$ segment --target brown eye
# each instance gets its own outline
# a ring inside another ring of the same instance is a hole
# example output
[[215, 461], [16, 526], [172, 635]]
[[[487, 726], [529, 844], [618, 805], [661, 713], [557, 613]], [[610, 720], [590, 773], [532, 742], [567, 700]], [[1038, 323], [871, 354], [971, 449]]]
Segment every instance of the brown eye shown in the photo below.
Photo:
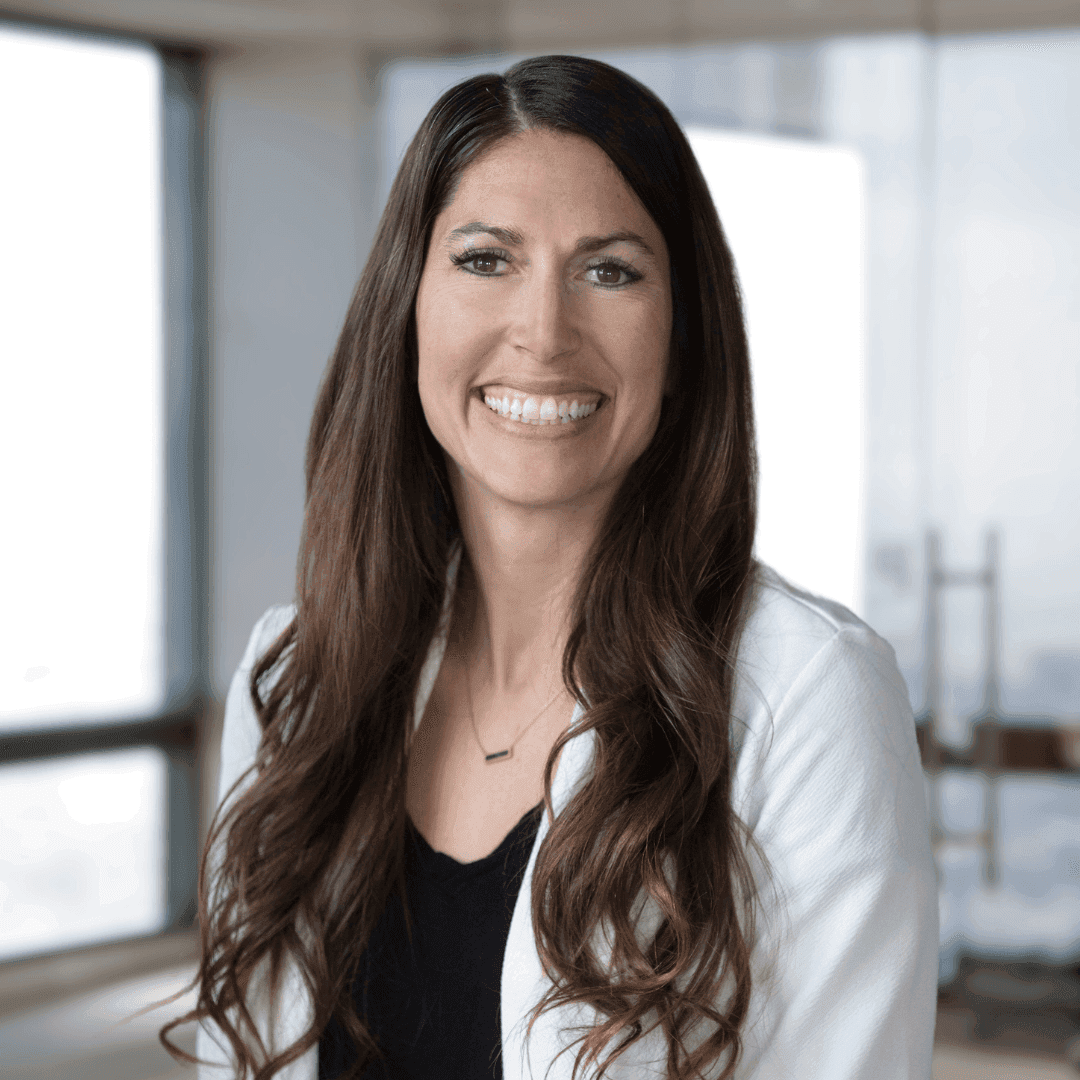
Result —
[[480, 276], [501, 276], [505, 271], [505, 265], [512, 261], [507, 253], [497, 250], [467, 250], [451, 256], [452, 263], [468, 273]]
[[638, 279], [640, 275], [617, 263], [612, 262], [593, 265], [588, 269], [588, 273], [594, 275], [591, 279], [594, 283], [607, 286], [621, 286]]

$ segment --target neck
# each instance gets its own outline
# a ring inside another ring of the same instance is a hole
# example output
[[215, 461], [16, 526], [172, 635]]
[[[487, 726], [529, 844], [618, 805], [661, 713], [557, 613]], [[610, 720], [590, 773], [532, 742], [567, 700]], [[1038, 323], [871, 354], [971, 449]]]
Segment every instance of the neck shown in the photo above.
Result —
[[570, 606], [588, 550], [599, 524], [595, 506], [560, 507], [555, 509], [512, 506], [463, 481], [451, 464], [455, 498], [465, 546], [455, 594], [452, 642], [455, 650], [497, 698], [537, 695], [541, 706], [560, 690], [562, 653], [569, 633]]

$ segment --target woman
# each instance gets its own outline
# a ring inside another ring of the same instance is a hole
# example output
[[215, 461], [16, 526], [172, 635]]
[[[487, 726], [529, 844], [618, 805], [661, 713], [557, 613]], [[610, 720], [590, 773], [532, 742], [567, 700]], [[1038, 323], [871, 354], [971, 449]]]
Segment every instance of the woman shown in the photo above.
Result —
[[664, 105], [631, 78], [594, 60], [546, 56], [454, 87], [431, 110], [405, 157], [317, 402], [307, 455], [307, 503], [295, 606], [271, 609], [256, 626], [227, 698], [220, 809], [203, 871], [199, 1057], [227, 1066], [204, 1075], [491, 1077], [928, 1078], [936, 992], [937, 900], [913, 721], [891, 649], [844, 608], [800, 592], [754, 561], [755, 471], [748, 355], [732, 259], [691, 148]]

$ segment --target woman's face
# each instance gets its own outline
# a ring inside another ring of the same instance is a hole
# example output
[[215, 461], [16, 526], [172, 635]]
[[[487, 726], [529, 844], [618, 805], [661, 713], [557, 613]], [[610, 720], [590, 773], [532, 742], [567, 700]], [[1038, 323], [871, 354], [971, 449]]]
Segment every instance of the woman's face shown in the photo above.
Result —
[[585, 137], [532, 130], [502, 139], [464, 171], [451, 202], [435, 220], [416, 301], [419, 394], [428, 424], [466, 484], [480, 485], [490, 495], [525, 507], [550, 506], [613, 492], [649, 444], [657, 428], [668, 369], [672, 316], [668, 253], [660, 231], [604, 152]]

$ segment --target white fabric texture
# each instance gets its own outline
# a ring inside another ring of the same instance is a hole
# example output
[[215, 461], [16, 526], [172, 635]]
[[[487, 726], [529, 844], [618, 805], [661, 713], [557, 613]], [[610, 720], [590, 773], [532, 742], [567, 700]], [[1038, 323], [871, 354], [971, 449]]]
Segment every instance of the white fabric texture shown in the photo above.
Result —
[[[938, 895], [930, 844], [923, 780], [910, 705], [891, 647], [844, 607], [799, 591], [763, 566], [739, 650], [735, 698], [735, 808], [763, 849], [772, 877], [760, 877], [761, 904], [753, 964], [753, 992], [738, 1080], [930, 1080], [938, 966]], [[529, 903], [535, 855], [549, 828], [543, 815], [513, 914], [500, 980], [504, 1080], [570, 1080], [577, 1045], [559, 1055], [591, 1018], [562, 1009], [545, 1012], [524, 1041], [528, 1013], [549, 986], [535, 948]], [[219, 798], [254, 760], [260, 733], [247, 689], [250, 671], [257, 658], [292, 618], [293, 607], [279, 605], [259, 619], [229, 691], [222, 742]], [[279, 1049], [296, 1040], [310, 1022], [310, 1001], [295, 970], [288, 971], [271, 1014], [265, 989], [249, 1002], [267, 1039]], [[556, 816], [592, 771], [595, 735], [587, 730], [566, 745], [552, 786]], [[666, 1077], [666, 1046], [658, 1027], [618, 1057], [606, 1075], [619, 1080]], [[441, 663], [460, 549], [459, 543], [449, 569], [441, 624], [428, 652], [417, 693], [414, 725], [421, 718]], [[198, 1055], [220, 1064], [199, 1069], [200, 1080], [233, 1075], [206, 1026], [199, 1032]], [[280, 1074], [283, 1080], [316, 1080], [317, 1047]], [[647, 905], [638, 930], [652, 923]]]

